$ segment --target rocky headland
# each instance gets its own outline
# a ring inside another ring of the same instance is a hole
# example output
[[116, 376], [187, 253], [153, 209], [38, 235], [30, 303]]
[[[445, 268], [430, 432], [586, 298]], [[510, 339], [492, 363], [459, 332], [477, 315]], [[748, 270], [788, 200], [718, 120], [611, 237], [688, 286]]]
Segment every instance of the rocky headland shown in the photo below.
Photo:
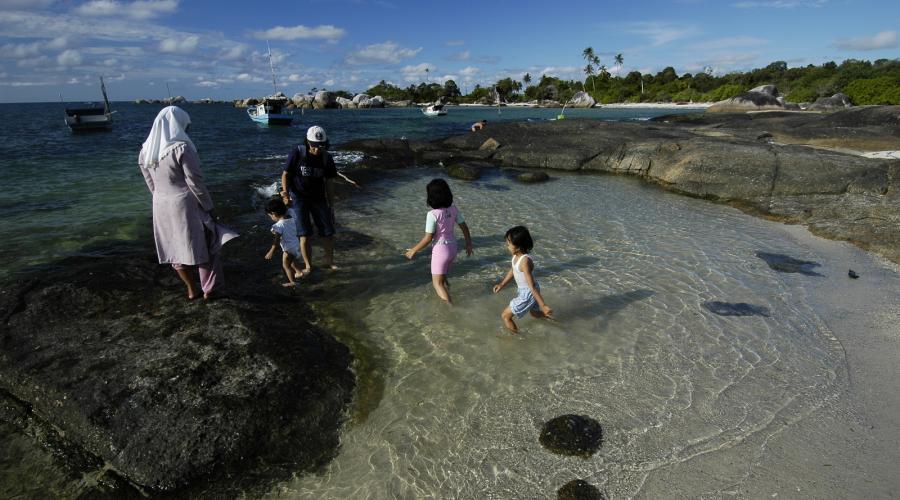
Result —
[[377, 139], [352, 141], [341, 148], [366, 152], [365, 164], [374, 168], [392, 168], [415, 165], [469, 166], [463, 170], [470, 179], [479, 168], [548, 169], [633, 175], [680, 193], [731, 204], [754, 214], [791, 223], [805, 224], [814, 234], [837, 240], [847, 240], [900, 264], [900, 160], [865, 158], [859, 153], [900, 149], [900, 105], [842, 108], [832, 113], [781, 111], [749, 113], [704, 113], [664, 116], [649, 122], [606, 122], [594, 120], [567, 120], [540, 122], [495, 123], [479, 131], [428, 142]]

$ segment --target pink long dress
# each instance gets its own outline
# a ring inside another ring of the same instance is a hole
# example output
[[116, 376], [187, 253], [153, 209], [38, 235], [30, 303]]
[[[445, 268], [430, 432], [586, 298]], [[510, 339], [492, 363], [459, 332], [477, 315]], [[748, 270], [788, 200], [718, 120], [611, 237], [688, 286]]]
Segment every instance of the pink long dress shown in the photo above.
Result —
[[211, 221], [209, 211], [213, 209], [213, 202], [204, 184], [198, 155], [194, 150], [183, 143], [172, 149], [166, 157], [159, 161], [158, 167], [149, 169], [141, 165], [141, 171], [153, 196], [153, 224], [156, 247], [160, 263], [191, 265], [208, 264], [211, 260], [210, 244], [206, 228]]

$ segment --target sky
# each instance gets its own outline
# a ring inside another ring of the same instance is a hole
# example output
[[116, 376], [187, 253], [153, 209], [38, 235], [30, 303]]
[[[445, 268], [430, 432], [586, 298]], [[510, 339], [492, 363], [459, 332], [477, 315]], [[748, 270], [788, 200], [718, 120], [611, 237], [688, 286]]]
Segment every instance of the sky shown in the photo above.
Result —
[[[590, 46], [612, 74], [655, 73], [670, 65], [678, 74], [711, 71], [720, 74], [763, 67], [776, 60], [794, 67], [850, 59], [873, 60], [900, 58], [900, 1], [800, 0], [702, 0], [468, 1], [445, 2], [386, 0], [203, 1], [199, 0], [0, 0], [0, 102], [78, 101], [99, 99], [99, 75], [105, 78], [110, 100], [159, 99], [170, 95], [227, 100], [272, 94], [273, 87], [266, 42], [271, 48], [278, 90], [290, 96], [313, 88], [362, 92], [382, 80], [400, 86], [453, 79], [464, 93], [507, 77], [519, 80], [528, 72], [535, 82], [544, 74], [566, 79], [585, 79], [582, 51]], [[623, 65], [615, 65], [615, 55], [622, 54]]]

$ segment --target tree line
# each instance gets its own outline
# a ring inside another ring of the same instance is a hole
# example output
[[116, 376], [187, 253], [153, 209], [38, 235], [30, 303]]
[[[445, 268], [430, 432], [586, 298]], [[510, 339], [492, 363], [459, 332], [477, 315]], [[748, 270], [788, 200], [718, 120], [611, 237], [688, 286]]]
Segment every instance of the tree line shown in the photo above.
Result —
[[[623, 76], [612, 75], [600, 61], [589, 46], [582, 54], [587, 63], [584, 69], [585, 81], [560, 79], [550, 75], [542, 75], [536, 79], [526, 72], [520, 80], [504, 78], [489, 86], [476, 85], [469, 93], [464, 95], [455, 81], [449, 80], [443, 83], [422, 83], [404, 88], [382, 81], [365, 92], [370, 95], [380, 95], [387, 100], [408, 100], [416, 102], [432, 102], [442, 98], [448, 102], [495, 104], [498, 99], [503, 102], [525, 102], [537, 100], [553, 100], [564, 103], [576, 93], [584, 90], [599, 103], [682, 102], [711, 102], [723, 100], [761, 85], [775, 85], [788, 102], [813, 102], [820, 97], [828, 97], [839, 92], [846, 94], [855, 105], [880, 104], [900, 104], [900, 60], [880, 59], [873, 62], [863, 60], [849, 59], [839, 64], [832, 62], [802, 67], [788, 68], [785, 61], [776, 61], [764, 67], [745, 72], [735, 72], [717, 76], [710, 68], [696, 74], [686, 73], [678, 75], [672, 67], [667, 67], [655, 74], [642, 74], [634, 70]], [[619, 53], [615, 58], [615, 63], [620, 69], [624, 58]]]

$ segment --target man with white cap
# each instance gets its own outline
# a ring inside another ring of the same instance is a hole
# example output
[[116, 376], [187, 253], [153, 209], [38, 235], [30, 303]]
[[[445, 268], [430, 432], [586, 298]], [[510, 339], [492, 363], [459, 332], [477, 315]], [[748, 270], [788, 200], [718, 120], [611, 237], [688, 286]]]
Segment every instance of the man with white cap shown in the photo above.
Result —
[[304, 143], [293, 148], [283, 169], [280, 195], [285, 204], [289, 206], [289, 212], [296, 221], [302, 256], [306, 268], [298, 278], [309, 274], [312, 270], [309, 238], [312, 234], [313, 222], [324, 241], [325, 263], [330, 269], [336, 269], [333, 253], [334, 244], [333, 179], [339, 176], [358, 188], [358, 184], [337, 171], [333, 157], [327, 150], [329, 145], [325, 130], [319, 126], [313, 126], [308, 129]]

